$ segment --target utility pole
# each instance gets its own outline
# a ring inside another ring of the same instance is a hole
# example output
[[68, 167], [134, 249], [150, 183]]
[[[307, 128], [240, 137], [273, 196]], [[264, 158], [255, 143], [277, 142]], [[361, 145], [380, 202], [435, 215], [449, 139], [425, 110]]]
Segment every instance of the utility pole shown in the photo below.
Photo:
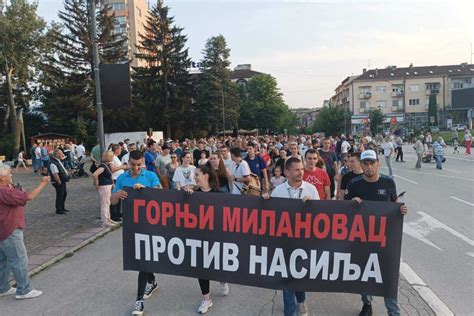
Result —
[[89, 4], [91, 23], [91, 35], [92, 39], [93, 59], [93, 67], [95, 83], [96, 99], [97, 123], [97, 136], [99, 139], [100, 149], [101, 153], [105, 151], [105, 142], [103, 120], [103, 115], [101, 94], [100, 77], [99, 59], [97, 42], [96, 11], [96, 7], [95, 0], [88, 0]]

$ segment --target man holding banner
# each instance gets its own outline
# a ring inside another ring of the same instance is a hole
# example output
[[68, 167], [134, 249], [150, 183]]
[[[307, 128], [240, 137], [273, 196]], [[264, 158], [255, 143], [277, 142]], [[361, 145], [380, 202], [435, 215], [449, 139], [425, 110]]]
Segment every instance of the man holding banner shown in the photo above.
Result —
[[[129, 170], [118, 177], [113, 190], [113, 194], [111, 198], [111, 203], [114, 205], [120, 201], [126, 199], [128, 195], [123, 189], [125, 187], [132, 187], [137, 190], [147, 187], [148, 188], [161, 188], [160, 181], [155, 172], [148, 171], [142, 168], [145, 164], [142, 151], [136, 150], [130, 152], [128, 166], [129, 164]], [[153, 273], [139, 271], [137, 297], [132, 315], [143, 315], [144, 306], [143, 299], [149, 298], [158, 287]]]
[[[355, 178], [351, 181], [347, 187], [345, 198], [347, 200], [353, 200], [360, 204], [365, 200], [370, 201], [376, 201], [397, 202], [397, 194], [394, 179], [378, 174], [380, 163], [374, 150], [367, 150], [361, 153], [361, 166], [363, 170], [363, 175]], [[387, 311], [389, 316], [396, 316], [400, 315], [400, 310], [396, 299], [385, 297], [384, 300]], [[359, 316], [369, 316], [373, 313], [371, 304], [372, 300], [372, 296], [368, 295], [362, 295], [362, 300], [364, 304]], [[408, 210], [406, 205], [400, 206], [400, 211], [404, 216]]]
[[[287, 177], [288, 181], [276, 187], [270, 196], [274, 197], [296, 199], [302, 199], [304, 202], [308, 200], [319, 200], [319, 194], [315, 187], [311, 184], [302, 180], [303, 179], [304, 169], [302, 161], [295, 157], [290, 157], [285, 163], [285, 176]], [[305, 302], [305, 292], [288, 289], [283, 289], [284, 313], [285, 316], [292, 316], [297, 312], [299, 316], [305, 316], [308, 314]], [[270, 198], [267, 193], [262, 196], [266, 199]]]

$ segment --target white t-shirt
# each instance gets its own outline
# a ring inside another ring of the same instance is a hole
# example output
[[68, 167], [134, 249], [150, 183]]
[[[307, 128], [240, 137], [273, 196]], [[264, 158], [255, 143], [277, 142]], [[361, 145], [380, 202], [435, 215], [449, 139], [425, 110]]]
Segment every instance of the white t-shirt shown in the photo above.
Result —
[[[237, 178], [242, 178], [250, 175], [250, 169], [247, 162], [243, 159], [238, 165], [233, 161], [232, 160], [233, 165], [229, 168], [233, 176]], [[233, 181], [232, 188], [232, 194], [241, 194], [240, 190], [243, 188], [244, 184], [245, 183], [241, 182]]]
[[[114, 155], [112, 162], [112, 166], [117, 167], [123, 166], [120, 160], [117, 156]], [[114, 172], [113, 172], [112, 176], [113, 180], [116, 180], [124, 171], [125, 170], [121, 169]]]
[[129, 152], [123, 156], [122, 155], [121, 163], [123, 164], [127, 164], [128, 166], [129, 156], [130, 158], [130, 154]]
[[35, 150], [35, 158], [37, 159], [41, 159], [41, 148], [38, 146]]
[[23, 161], [23, 154], [20, 152], [18, 155], [18, 160], [19, 162]]
[[384, 142], [383, 144], [382, 142], [382, 147], [384, 151], [384, 156], [386, 157], [390, 156], [391, 152], [394, 148], [394, 146], [392, 142]]
[[85, 151], [85, 147], [81, 144], [82, 145], [79, 145], [76, 147], [77, 157], [80, 158], [84, 155]]
[[341, 153], [343, 154], [347, 154], [351, 146], [350, 145], [348, 141], [344, 140], [341, 145]]
[[311, 200], [320, 200], [318, 192], [315, 186], [307, 182], [303, 181], [299, 188], [295, 188], [291, 187], [288, 182], [286, 182], [277, 186], [273, 191], [271, 195], [273, 197], [287, 198], [296, 199], [302, 199], [307, 195], [311, 196]]
[[[50, 165], [50, 170], [52, 174], [58, 174], [59, 172], [59, 171], [56, 165], [52, 163]], [[60, 166], [67, 175], [68, 173], [64, 166], [60, 160], [56, 160], [58, 161]]]
[[230, 170], [231, 170], [234, 163], [232, 160], [233, 159], [223, 159], [224, 165]]
[[175, 171], [172, 181], [180, 184], [180, 187], [182, 187], [196, 184], [195, 179], [195, 171], [196, 167], [192, 165], [190, 165], [187, 167], [179, 166]]

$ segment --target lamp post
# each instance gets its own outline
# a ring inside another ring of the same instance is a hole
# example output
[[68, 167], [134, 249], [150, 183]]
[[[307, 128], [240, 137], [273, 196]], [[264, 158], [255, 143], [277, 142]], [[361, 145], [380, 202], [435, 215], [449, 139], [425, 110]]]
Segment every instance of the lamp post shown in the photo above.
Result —
[[95, 12], [96, 8], [95, 0], [88, 0], [89, 4], [91, 23], [92, 51], [93, 49], [93, 67], [95, 83], [96, 99], [97, 123], [97, 135], [99, 139], [100, 148], [101, 154], [105, 149], [105, 142], [103, 122], [103, 116], [101, 94], [99, 61], [97, 41], [96, 16]]

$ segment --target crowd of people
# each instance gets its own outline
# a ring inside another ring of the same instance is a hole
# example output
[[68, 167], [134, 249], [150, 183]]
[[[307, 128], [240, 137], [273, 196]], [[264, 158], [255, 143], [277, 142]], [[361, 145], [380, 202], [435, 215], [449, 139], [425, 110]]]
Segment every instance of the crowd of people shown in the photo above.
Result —
[[[90, 169], [95, 187], [100, 198], [101, 223], [104, 227], [120, 226], [121, 216], [121, 201], [127, 197], [124, 187], [139, 189], [145, 187], [170, 190], [181, 190], [190, 194], [196, 191], [229, 194], [242, 194], [259, 195], [266, 199], [274, 197], [308, 200], [350, 199], [362, 204], [362, 200], [381, 201], [397, 201], [398, 196], [393, 178], [392, 161], [404, 163], [403, 140], [400, 135], [377, 135], [373, 137], [369, 133], [357, 139], [350, 135], [341, 135], [336, 137], [310, 136], [270, 136], [212, 137], [182, 141], [145, 139], [142, 143], [131, 143], [127, 140], [110, 146], [103, 154], [98, 144], [91, 149], [90, 154], [92, 162]], [[25, 194], [15, 193], [13, 202], [11, 172], [8, 166], [0, 167], [0, 206], [22, 208], [26, 201], [35, 198], [49, 181], [56, 190], [56, 214], [66, 214], [66, 184], [69, 180], [69, 171], [79, 162], [84, 162], [86, 150], [82, 144], [76, 145], [70, 143], [61, 148], [50, 149], [47, 145], [39, 144], [32, 149], [34, 173], [48, 174], [37, 189]], [[7, 258], [16, 264], [14, 274], [20, 285], [15, 292], [19, 298], [38, 297], [24, 276], [26, 271], [25, 258], [18, 254], [13, 255], [7, 251], [24, 227], [24, 217], [1, 211], [0, 224], [2, 231], [0, 242], [0, 266], [6, 265]], [[413, 146], [418, 158], [415, 168], [421, 168], [421, 158], [432, 147], [438, 170], [442, 168], [442, 161], [446, 145], [441, 137], [433, 142], [430, 133], [419, 135]], [[158, 284], [153, 273], [139, 271], [137, 296], [132, 315], [143, 315], [144, 301], [156, 291]], [[307, 315], [308, 311], [305, 302], [305, 293], [288, 289], [283, 291], [284, 315]], [[197, 311], [203, 315], [214, 305], [210, 296], [210, 281], [199, 279], [202, 298]], [[385, 298], [385, 304], [389, 315], [400, 315], [400, 310], [395, 299]], [[360, 315], [372, 315], [371, 297], [362, 293], [363, 306]], [[0, 295], [13, 294], [3, 277], [0, 281]], [[388, 169], [388, 175], [381, 175], [379, 171], [381, 155]], [[465, 131], [466, 153], [470, 153], [471, 134]], [[220, 283], [222, 295], [228, 295], [230, 290], [228, 283]], [[21, 250], [24, 246], [22, 240], [13, 245]], [[401, 214], [407, 214], [407, 208], [404, 204], [400, 209]]]

